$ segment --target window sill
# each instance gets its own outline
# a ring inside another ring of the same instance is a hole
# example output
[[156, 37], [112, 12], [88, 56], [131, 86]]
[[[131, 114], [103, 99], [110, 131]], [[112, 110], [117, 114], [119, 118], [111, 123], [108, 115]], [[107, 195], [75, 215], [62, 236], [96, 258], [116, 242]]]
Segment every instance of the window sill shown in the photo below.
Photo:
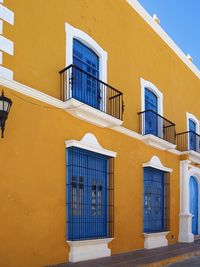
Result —
[[69, 259], [70, 262], [76, 262], [93, 259], [100, 258], [104, 257], [111, 256], [111, 251], [108, 247], [108, 243], [109, 243], [114, 239], [112, 238], [105, 238], [103, 239], [86, 240], [76, 241], [66, 241], [69, 246], [70, 246]]
[[144, 143], [158, 149], [163, 150], [168, 150], [175, 149], [176, 147], [176, 145], [169, 142], [165, 140], [151, 134], [146, 134], [148, 135], [143, 135], [142, 140]]
[[168, 245], [168, 241], [166, 237], [169, 232], [169, 231], [165, 232], [149, 233], [143, 233], [145, 239], [144, 244], [144, 248], [146, 249], [150, 249], [166, 246]]
[[110, 128], [114, 127], [119, 126], [124, 122], [120, 120], [97, 109], [96, 109], [73, 98], [70, 99], [64, 103], [64, 107], [63, 109], [75, 117], [82, 120], [92, 124], [96, 125], [100, 127], [106, 128]]

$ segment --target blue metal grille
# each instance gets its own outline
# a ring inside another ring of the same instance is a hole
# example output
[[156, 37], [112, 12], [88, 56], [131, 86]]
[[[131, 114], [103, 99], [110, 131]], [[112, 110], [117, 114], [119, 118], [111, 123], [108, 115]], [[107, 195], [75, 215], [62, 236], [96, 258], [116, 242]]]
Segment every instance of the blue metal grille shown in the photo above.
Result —
[[144, 168], [144, 183], [143, 206], [143, 217], [144, 221], [143, 222], [144, 232], [149, 233], [153, 232], [166, 231], [169, 226], [169, 179], [165, 173], [159, 170], [147, 167], [148, 168]]
[[102, 238], [113, 236], [113, 187], [113, 159], [106, 156], [95, 153], [83, 149], [72, 147], [67, 149], [67, 240], [78, 240]]

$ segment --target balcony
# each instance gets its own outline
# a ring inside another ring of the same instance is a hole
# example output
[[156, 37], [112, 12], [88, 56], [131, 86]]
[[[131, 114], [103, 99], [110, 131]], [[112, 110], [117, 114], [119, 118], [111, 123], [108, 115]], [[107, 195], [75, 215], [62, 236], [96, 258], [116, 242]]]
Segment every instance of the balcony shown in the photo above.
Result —
[[89, 73], [74, 65], [71, 65], [60, 71], [61, 77], [61, 100], [65, 102], [66, 106], [65, 110], [72, 114], [73, 116], [101, 127], [107, 127], [111, 128], [122, 124], [124, 107], [123, 98], [123, 93], [93, 76]]
[[144, 143], [145, 143], [152, 146], [162, 150], [166, 150], [173, 149], [176, 147], [175, 142], [176, 141], [175, 124], [160, 115], [155, 112], [151, 110], [145, 110], [147, 111], [140, 112], [138, 113], [139, 117], [139, 130], [141, 135], [142, 133]]
[[192, 131], [188, 131], [186, 132], [185, 132], [177, 134], [176, 138], [177, 140], [177, 149], [182, 152], [184, 152], [181, 154], [185, 154], [188, 155], [190, 160], [194, 161], [196, 163], [200, 164], [200, 135]]

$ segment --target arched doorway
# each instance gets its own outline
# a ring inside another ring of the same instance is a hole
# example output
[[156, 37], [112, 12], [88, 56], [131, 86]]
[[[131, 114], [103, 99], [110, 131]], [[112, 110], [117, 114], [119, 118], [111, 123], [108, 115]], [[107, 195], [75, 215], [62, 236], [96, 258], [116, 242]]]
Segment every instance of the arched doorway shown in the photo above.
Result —
[[190, 200], [190, 212], [192, 215], [192, 232], [194, 235], [198, 234], [198, 184], [196, 179], [193, 175], [192, 177], [191, 175], [189, 184]]

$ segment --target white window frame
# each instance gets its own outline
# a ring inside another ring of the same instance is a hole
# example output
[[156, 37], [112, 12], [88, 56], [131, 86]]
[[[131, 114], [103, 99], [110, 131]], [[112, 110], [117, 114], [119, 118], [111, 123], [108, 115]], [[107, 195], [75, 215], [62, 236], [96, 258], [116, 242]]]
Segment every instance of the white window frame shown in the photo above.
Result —
[[[77, 39], [95, 52], [99, 58], [99, 79], [104, 82], [107, 83], [107, 61], [108, 55], [106, 51], [90, 36], [82, 30], [78, 29], [67, 23], [65, 23], [66, 39], [66, 67], [72, 64], [73, 64], [73, 39]], [[106, 103], [103, 103], [103, 101], [101, 101], [101, 109], [106, 110]], [[67, 95], [68, 98], [70, 98], [72, 94], [70, 91], [70, 95]]]
[[[146, 88], [152, 92], [157, 96], [158, 102], [158, 114], [162, 116], [163, 116], [163, 94], [154, 84], [149, 81], [146, 80], [142, 78], [141, 79], [141, 112], [144, 111], [145, 111], [145, 88]], [[162, 127], [160, 127], [158, 126], [159, 135], [162, 136]], [[145, 131], [145, 124], [141, 124], [143, 125], [142, 132], [144, 135]]]

